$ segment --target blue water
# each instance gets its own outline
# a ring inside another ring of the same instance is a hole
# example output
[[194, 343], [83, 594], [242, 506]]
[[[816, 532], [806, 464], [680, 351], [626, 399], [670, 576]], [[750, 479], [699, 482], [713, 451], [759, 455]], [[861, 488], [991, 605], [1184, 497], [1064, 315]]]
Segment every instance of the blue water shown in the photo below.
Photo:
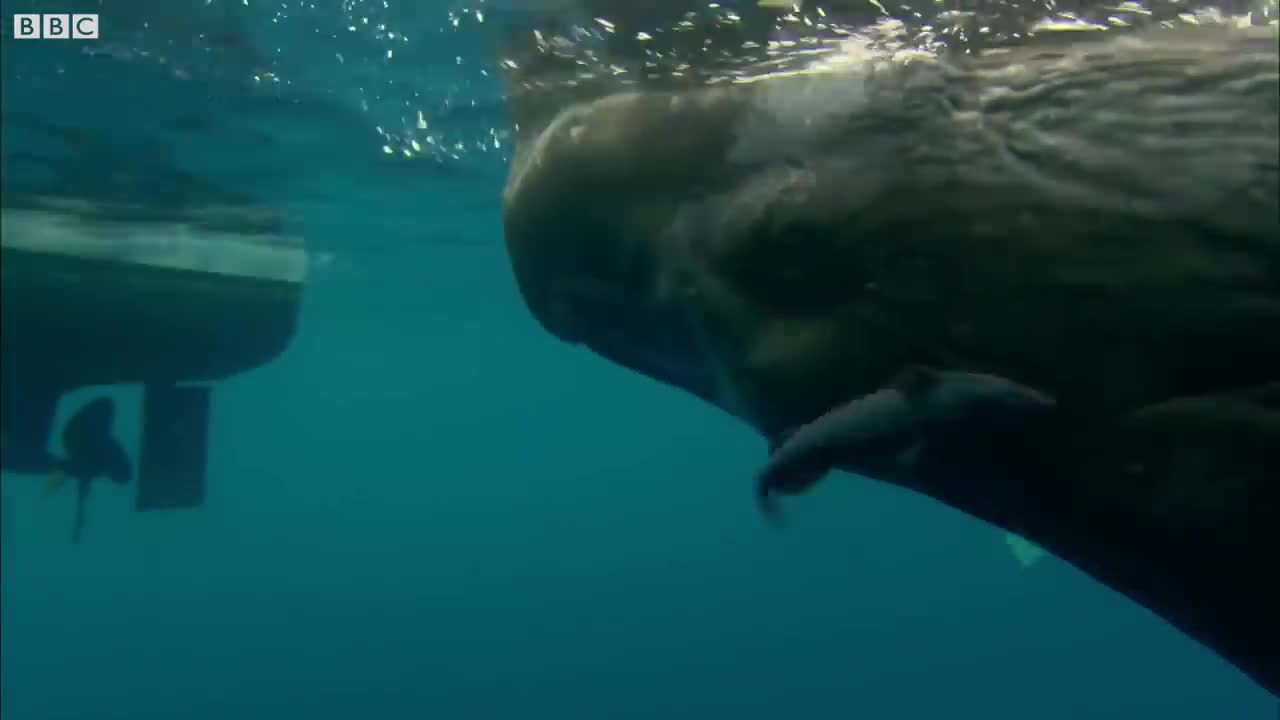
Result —
[[[0, 714], [7, 720], [337, 719], [556, 720], [1096, 719], [1227, 720], [1274, 717], [1274, 699], [1217, 658], [1146, 611], [1054, 559], [1022, 570], [995, 529], [904, 491], [845, 475], [788, 507], [788, 528], [768, 529], [755, 512], [750, 481], [766, 450], [755, 433], [712, 408], [552, 339], [526, 313], [505, 261], [498, 208], [505, 150], [469, 150], [454, 162], [391, 163], [373, 126], [412, 126], [414, 91], [451, 132], [483, 140], [502, 119], [485, 76], [459, 71], [489, 63], [486, 35], [451, 34], [395, 76], [381, 106], [362, 107], [356, 98], [379, 80], [313, 74], [310, 92], [327, 82], [328, 114], [276, 92], [259, 113], [213, 63], [177, 79], [133, 57], [95, 64], [75, 47], [4, 46], [6, 134], [16, 111], [97, 128], [123, 147], [165, 145], [181, 163], [279, 205], [294, 216], [310, 247], [334, 258], [312, 274], [296, 339], [277, 361], [218, 385], [214, 397], [209, 500], [199, 511], [136, 515], [130, 488], [95, 487], [84, 543], [70, 544], [71, 494], [45, 498], [37, 479], [5, 475], [0, 651]], [[166, 103], [189, 106], [275, 138], [253, 153], [243, 136], [156, 135], [146, 121]], [[117, 389], [122, 437], [136, 443], [140, 397], [133, 389]], [[318, 41], [302, 39], [268, 61], [305, 69]], [[150, 104], [106, 108], [103, 96], [150, 93]], [[381, 45], [348, 50], [375, 72]], [[270, 32], [268, 15], [248, 15], [262, 38]], [[472, 107], [448, 98], [464, 91], [483, 101]], [[43, 5], [5, 2], [6, 36], [9, 13]], [[63, 415], [90, 395], [67, 397]]]

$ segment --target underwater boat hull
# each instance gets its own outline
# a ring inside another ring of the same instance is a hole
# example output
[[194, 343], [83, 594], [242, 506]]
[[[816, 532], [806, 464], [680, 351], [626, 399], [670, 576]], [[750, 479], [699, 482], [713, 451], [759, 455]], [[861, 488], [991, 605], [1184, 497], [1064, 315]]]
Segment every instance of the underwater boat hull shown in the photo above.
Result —
[[263, 365], [284, 352], [296, 329], [307, 265], [301, 242], [283, 235], [279, 217], [255, 208], [209, 208], [167, 212], [67, 198], [6, 197], [0, 215], [0, 346], [5, 470], [35, 472], [46, 464], [57, 400], [65, 393], [90, 386], [137, 384], [145, 386], [142, 446], [137, 507], [142, 510], [196, 506], [203, 501], [209, 389], [191, 384], [215, 382]]

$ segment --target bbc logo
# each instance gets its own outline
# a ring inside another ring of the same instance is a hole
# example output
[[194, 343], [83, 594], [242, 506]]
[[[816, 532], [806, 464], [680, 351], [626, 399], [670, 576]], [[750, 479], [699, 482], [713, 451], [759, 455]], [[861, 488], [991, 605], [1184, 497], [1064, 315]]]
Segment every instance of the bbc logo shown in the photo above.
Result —
[[13, 19], [13, 35], [15, 39], [97, 39], [99, 35], [99, 14], [14, 14]]

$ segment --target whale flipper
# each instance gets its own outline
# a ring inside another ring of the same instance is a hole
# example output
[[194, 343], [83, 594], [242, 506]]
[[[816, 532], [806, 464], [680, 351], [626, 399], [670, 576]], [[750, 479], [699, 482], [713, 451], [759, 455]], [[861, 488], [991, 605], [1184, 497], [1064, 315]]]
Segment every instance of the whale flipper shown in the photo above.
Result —
[[859, 469], [865, 474], [873, 474], [877, 469], [891, 467], [900, 453], [909, 450], [913, 427], [910, 405], [905, 395], [893, 388], [885, 388], [853, 400], [788, 433], [785, 438], [777, 442], [766, 465], [758, 474], [756, 480], [757, 502], [763, 514], [776, 523], [781, 519], [777, 501], [778, 495], [796, 495], [806, 492], [844, 459], [856, 456], [860, 461]]
[[1011, 431], [1026, 429], [1029, 422], [1049, 416], [1056, 406], [1053, 399], [1030, 388], [993, 375], [936, 370], [915, 365], [905, 370], [884, 388], [841, 405], [796, 430], [777, 443], [769, 461], [756, 478], [757, 501], [765, 515], [778, 520], [777, 495], [805, 493], [834, 467], [883, 480], [916, 473], [978, 473], [1004, 450], [1000, 446]]

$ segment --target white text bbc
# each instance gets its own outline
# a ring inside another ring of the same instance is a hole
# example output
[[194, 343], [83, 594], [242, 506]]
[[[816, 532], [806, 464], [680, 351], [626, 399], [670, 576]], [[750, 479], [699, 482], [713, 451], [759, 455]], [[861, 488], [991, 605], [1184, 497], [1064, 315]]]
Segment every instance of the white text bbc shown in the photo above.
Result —
[[13, 38], [18, 39], [97, 39], [99, 35], [99, 14], [14, 14], [13, 19]]

